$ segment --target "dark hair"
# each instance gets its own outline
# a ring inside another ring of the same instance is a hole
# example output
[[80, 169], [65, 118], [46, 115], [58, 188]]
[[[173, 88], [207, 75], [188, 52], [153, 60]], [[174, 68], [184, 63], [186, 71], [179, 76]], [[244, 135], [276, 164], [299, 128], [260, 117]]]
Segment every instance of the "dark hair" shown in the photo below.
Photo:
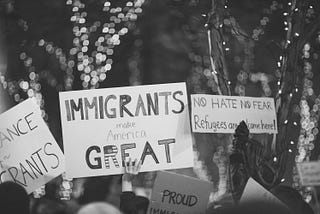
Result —
[[102, 176], [100, 177], [91, 177], [86, 180], [83, 185], [83, 193], [79, 198], [79, 203], [83, 205], [92, 202], [104, 201], [106, 200], [106, 196], [109, 194], [111, 185], [113, 185], [114, 179], [118, 179], [120, 180], [118, 176]]
[[0, 184], [0, 210], [1, 214], [29, 214], [29, 198], [27, 193], [25, 189], [21, 186], [13, 182], [5, 182]]
[[45, 198], [40, 198], [39, 200], [38, 198], [32, 208], [32, 214], [41, 214], [45, 212], [47, 214], [66, 214], [66, 206], [63, 202], [55, 200], [53, 200]]

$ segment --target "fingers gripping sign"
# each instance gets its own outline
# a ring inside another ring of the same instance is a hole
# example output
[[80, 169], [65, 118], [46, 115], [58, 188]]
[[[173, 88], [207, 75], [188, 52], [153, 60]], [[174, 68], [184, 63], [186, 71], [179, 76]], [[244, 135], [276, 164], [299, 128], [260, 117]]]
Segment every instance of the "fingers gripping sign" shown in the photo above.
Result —
[[131, 158], [129, 158], [129, 160], [125, 162], [125, 171], [122, 177], [122, 190], [123, 192], [128, 191], [132, 191], [132, 182], [137, 175], [139, 174], [141, 166], [141, 160], [138, 161], [136, 158], [135, 161], [131, 161]]
[[130, 179], [132, 180], [134, 177], [134, 176], [138, 175], [139, 172], [141, 167], [141, 160], [138, 161], [136, 158], [135, 161], [131, 161], [131, 158], [129, 158], [129, 159], [125, 164], [125, 171], [124, 175], [125, 175]]

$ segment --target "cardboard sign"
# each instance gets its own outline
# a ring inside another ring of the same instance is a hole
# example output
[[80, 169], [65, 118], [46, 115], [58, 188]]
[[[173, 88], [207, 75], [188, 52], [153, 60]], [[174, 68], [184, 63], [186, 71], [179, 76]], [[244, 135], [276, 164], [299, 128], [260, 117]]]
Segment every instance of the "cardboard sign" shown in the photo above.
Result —
[[233, 133], [241, 121], [245, 121], [251, 133], [277, 133], [277, 122], [274, 101], [272, 98], [257, 98], [249, 97], [227, 96], [213, 95], [199, 94], [191, 95], [192, 117], [192, 128], [193, 132], [206, 133]]
[[213, 185], [206, 181], [204, 181], [190, 177], [173, 173], [161, 171], [156, 174], [157, 175], [152, 192], [150, 203], [148, 209], [147, 214], [165, 213], [184, 214], [201, 214], [206, 212], [207, 207], [210, 193]]
[[41, 186], [48, 182], [65, 171], [63, 154], [55, 140], [41, 116], [40, 109], [33, 99], [28, 99], [4, 113], [0, 115], [0, 182], [8, 181], [12, 181], [21, 185], [30, 193]]
[[282, 207], [286, 209], [288, 209], [288, 208], [284, 203], [271, 193], [253, 179], [251, 178], [249, 178], [241, 198], [240, 200], [240, 204], [242, 203], [246, 203], [263, 202], [277, 205], [278, 207]]
[[88, 90], [64, 92], [60, 93], [60, 103], [64, 148], [66, 159], [66, 172], [68, 177], [76, 177], [120, 174], [124, 172], [124, 160], [128, 158], [142, 160], [141, 171], [149, 171], [193, 167], [193, 158], [192, 141], [190, 128], [186, 88], [185, 83], [170, 84], [141, 86]]
[[301, 180], [301, 184], [304, 186], [320, 186], [320, 161], [313, 161], [309, 162], [305, 162], [297, 163], [297, 167], [299, 175]]

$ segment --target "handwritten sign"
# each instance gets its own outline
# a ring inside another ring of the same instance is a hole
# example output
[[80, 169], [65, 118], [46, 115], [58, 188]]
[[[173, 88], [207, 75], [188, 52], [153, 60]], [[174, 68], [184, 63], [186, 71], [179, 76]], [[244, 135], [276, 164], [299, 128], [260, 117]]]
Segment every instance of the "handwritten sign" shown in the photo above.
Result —
[[151, 198], [147, 213], [147, 214], [164, 213], [187, 214], [200, 214], [205, 213], [208, 203], [210, 192], [213, 186], [208, 182], [204, 181], [194, 178], [186, 176], [168, 172], [160, 171], [157, 175], [153, 189]]
[[236, 128], [243, 119], [245, 121], [251, 133], [277, 133], [277, 124], [274, 100], [271, 98], [258, 98], [248, 97], [226, 96], [215, 95], [195, 94], [191, 95], [192, 113], [192, 128], [193, 132], [208, 133], [234, 133]]
[[0, 115], [0, 183], [7, 181], [12, 181], [22, 186], [30, 193], [41, 186], [48, 182], [65, 171], [64, 160], [63, 154], [55, 140], [41, 116], [40, 108], [37, 105], [33, 99], [28, 99], [4, 113]]
[[249, 178], [241, 198], [240, 200], [240, 204], [243, 203], [247, 203], [262, 202], [270, 204], [274, 204], [278, 207], [281, 207], [285, 209], [288, 209], [287, 205], [286, 205], [280, 200], [275, 196], [254, 180], [255, 179]]
[[299, 175], [301, 180], [301, 184], [304, 186], [320, 186], [320, 161], [313, 161], [309, 162], [305, 162], [297, 163], [297, 167]]
[[168, 84], [128, 87], [64, 92], [60, 93], [60, 101], [62, 128], [66, 161], [66, 173], [68, 177], [76, 177], [120, 174], [124, 172], [124, 160], [128, 158], [142, 160], [141, 171], [151, 171], [169, 169], [193, 167], [193, 155], [186, 89], [185, 83]]

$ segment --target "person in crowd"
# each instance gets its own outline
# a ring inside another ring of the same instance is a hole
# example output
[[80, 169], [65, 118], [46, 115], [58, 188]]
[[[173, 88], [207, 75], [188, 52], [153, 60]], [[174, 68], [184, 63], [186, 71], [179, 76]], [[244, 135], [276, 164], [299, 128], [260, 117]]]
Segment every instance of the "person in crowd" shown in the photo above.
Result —
[[138, 174], [140, 170], [141, 166], [141, 160], [139, 161], [136, 160], [132, 162], [130, 157], [129, 160], [125, 165], [125, 172], [122, 177], [122, 192], [120, 200], [120, 210], [126, 214], [143, 214], [147, 213], [147, 209], [149, 204], [149, 200], [145, 197], [141, 196], [137, 196], [133, 191], [133, 184], [132, 184], [134, 179]]
[[31, 214], [67, 214], [67, 205], [62, 202], [58, 200], [54, 200], [49, 198], [43, 197], [44, 198], [37, 199], [32, 207], [31, 212]]
[[279, 172], [281, 165], [276, 164], [273, 160], [264, 156], [264, 152], [265, 148], [261, 143], [249, 137], [249, 130], [245, 122], [241, 121], [239, 125], [235, 131], [233, 143], [233, 150], [229, 158], [229, 171], [228, 171], [230, 182], [230, 187], [235, 203], [238, 203], [240, 199], [245, 187], [248, 180], [251, 176], [254, 179], [265, 188], [269, 190], [273, 186], [279, 181]]
[[104, 202], [92, 202], [82, 207], [77, 213], [78, 214], [121, 214], [121, 212], [114, 206], [108, 203]]
[[29, 208], [29, 198], [27, 193], [25, 189], [21, 186], [13, 182], [5, 182], [0, 184], [0, 213], [3, 214], [28, 214], [30, 213]]
[[99, 177], [93, 177], [87, 178], [83, 185], [83, 192], [81, 196], [79, 198], [79, 204], [81, 205], [85, 205], [92, 202], [107, 202], [117, 207], [119, 207], [121, 190], [120, 177], [118, 176], [101, 176]]
[[299, 192], [293, 188], [288, 186], [280, 185], [271, 189], [270, 191], [278, 198], [284, 203], [296, 214], [313, 214], [313, 210], [312, 209], [307, 202], [304, 201], [303, 198]]

